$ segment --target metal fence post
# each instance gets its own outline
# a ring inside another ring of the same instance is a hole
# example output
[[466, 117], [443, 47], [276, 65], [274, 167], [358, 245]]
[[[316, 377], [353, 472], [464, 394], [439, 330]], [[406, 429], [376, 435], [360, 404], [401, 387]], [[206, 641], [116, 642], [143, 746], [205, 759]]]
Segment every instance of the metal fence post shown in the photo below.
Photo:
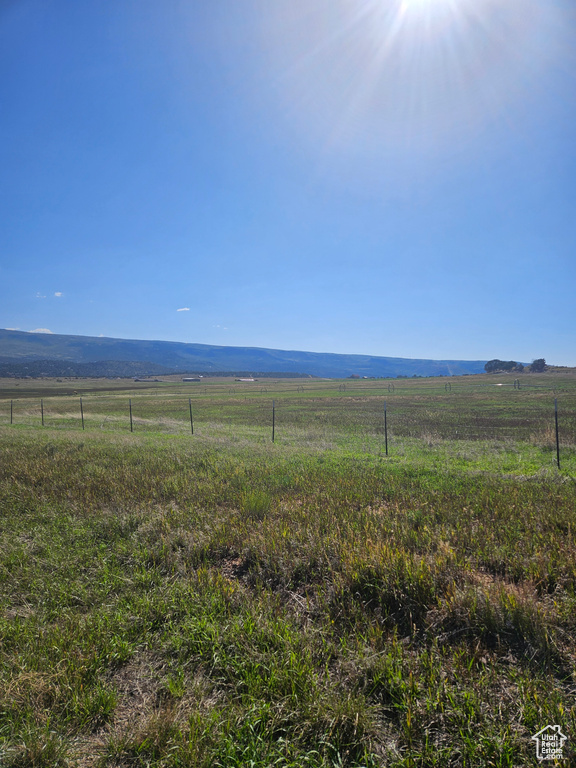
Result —
[[132, 406], [131, 399], [129, 399], [129, 404], [130, 424], [130, 431], [133, 432], [133, 423], [132, 410]]
[[193, 419], [192, 409], [191, 402], [191, 398], [189, 398], [189, 412], [190, 420], [191, 432], [192, 436], [194, 434]]
[[43, 427], [44, 425], [44, 414], [43, 401], [41, 398], [41, 421]]
[[555, 398], [555, 426], [556, 444], [557, 464], [559, 470], [560, 468], [560, 460], [559, 441], [558, 418], [558, 411], [557, 398]]
[[85, 427], [84, 424], [84, 420], [83, 405], [82, 398], [80, 398], [80, 407], [81, 419], [82, 427], [83, 431]]
[[272, 441], [274, 444], [275, 440], [275, 400], [273, 400], [272, 419]]
[[385, 443], [385, 455], [388, 456], [388, 446], [387, 425], [387, 410], [386, 401], [384, 401], [384, 421]]

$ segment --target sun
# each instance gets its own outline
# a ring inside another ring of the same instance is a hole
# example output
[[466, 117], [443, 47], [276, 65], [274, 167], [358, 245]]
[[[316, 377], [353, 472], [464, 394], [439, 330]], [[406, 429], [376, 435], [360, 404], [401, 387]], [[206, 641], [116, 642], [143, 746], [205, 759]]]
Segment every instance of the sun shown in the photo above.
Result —
[[418, 18], [432, 19], [445, 16], [451, 16], [462, 10], [465, 0], [400, 0], [399, 9], [400, 15]]
[[476, 15], [480, 5], [488, 3], [498, 2], [501, 0], [363, 0], [360, 5], [374, 21], [374, 34], [386, 34], [389, 40], [392, 34], [399, 39], [404, 36], [409, 45], [413, 39], [434, 38], [447, 35], [454, 36], [457, 28], [467, 24], [471, 16]]
[[401, 0], [401, 10], [412, 12], [419, 11], [428, 11], [444, 9], [455, 5], [454, 0]]

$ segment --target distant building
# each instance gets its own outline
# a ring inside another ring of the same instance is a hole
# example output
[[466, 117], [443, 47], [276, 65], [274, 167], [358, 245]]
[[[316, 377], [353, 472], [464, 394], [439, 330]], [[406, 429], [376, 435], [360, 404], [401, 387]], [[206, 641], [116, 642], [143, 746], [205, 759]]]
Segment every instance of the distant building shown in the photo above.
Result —
[[184, 382], [199, 382], [201, 381], [201, 377], [185, 377], [181, 380]]

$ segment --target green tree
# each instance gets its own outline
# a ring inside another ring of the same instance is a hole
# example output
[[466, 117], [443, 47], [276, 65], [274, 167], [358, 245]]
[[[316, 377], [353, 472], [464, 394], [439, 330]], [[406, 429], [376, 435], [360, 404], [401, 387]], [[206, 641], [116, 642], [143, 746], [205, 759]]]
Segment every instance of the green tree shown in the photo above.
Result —
[[514, 361], [503, 361], [498, 359], [494, 359], [486, 363], [484, 367], [486, 372], [490, 373], [500, 371], [509, 371], [518, 370], [518, 364]]
[[544, 358], [539, 358], [541, 359], [536, 359], [532, 361], [532, 363], [530, 367], [530, 371], [535, 373], [544, 372], [547, 367], [546, 362]]

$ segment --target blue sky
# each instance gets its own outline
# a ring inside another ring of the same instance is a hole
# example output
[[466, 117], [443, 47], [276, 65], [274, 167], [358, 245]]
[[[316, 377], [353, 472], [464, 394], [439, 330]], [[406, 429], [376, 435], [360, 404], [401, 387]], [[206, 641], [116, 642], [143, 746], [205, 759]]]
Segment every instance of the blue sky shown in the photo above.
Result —
[[570, 0], [270, 0], [2, 0], [0, 14], [0, 327], [74, 334], [420, 358], [530, 360], [539, 356], [560, 365], [576, 365], [576, 8]]

